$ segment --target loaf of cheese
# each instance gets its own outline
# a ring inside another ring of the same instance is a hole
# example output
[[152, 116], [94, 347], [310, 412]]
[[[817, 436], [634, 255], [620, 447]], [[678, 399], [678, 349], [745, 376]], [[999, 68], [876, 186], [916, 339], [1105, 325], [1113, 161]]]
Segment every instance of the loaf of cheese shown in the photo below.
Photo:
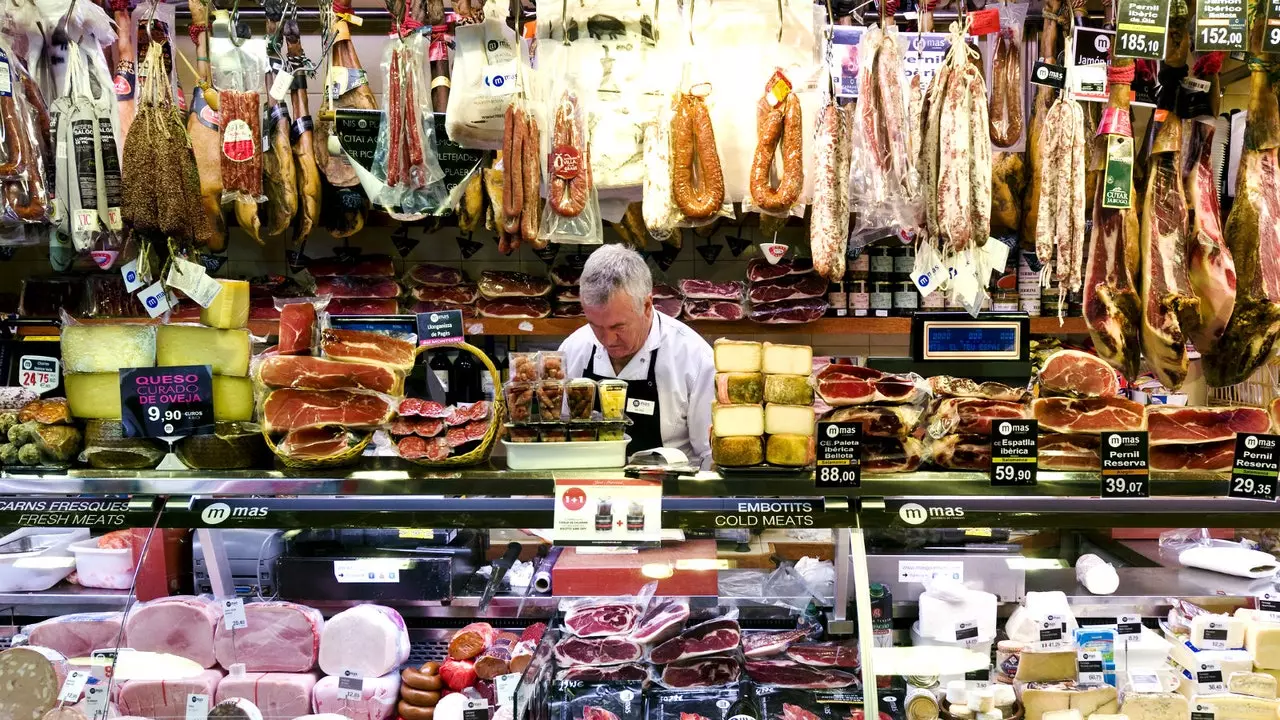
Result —
[[800, 345], [776, 344], [765, 342], [763, 346], [762, 369], [767, 374], [803, 375], [807, 376], [812, 373], [812, 347]]
[[1245, 650], [1201, 650], [1191, 645], [1188, 640], [1170, 645], [1169, 657], [1185, 672], [1189, 671], [1193, 672], [1202, 661], [1217, 661], [1221, 666], [1224, 678], [1231, 672], [1250, 672], [1256, 660]]
[[1250, 672], [1234, 672], [1228, 676], [1228, 688], [1230, 692], [1266, 699], [1277, 699], [1277, 681], [1275, 677], [1269, 674]]
[[764, 430], [766, 434], [783, 434], [813, 436], [815, 428], [815, 412], [811, 405], [796, 405], [766, 404], [764, 411]]
[[1119, 711], [1116, 688], [1104, 685], [1092, 686], [1079, 685], [1073, 682], [1064, 683], [1029, 683], [1022, 687], [1022, 700], [1025, 710], [1025, 720], [1043, 720], [1046, 713], [1067, 710], [1078, 710], [1082, 716], [1097, 714], [1112, 714]]
[[712, 459], [715, 464], [725, 467], [740, 467], [761, 464], [764, 460], [764, 451], [763, 438], [759, 436], [728, 436], [711, 438]]
[[1045, 652], [1024, 651], [1021, 655], [1015, 677], [1018, 682], [1052, 682], [1070, 680], [1076, 678], [1076, 650]]
[[158, 327], [156, 345], [157, 365], [169, 367], [174, 366], [210, 365], [214, 375], [246, 377], [248, 373], [250, 350], [250, 336], [246, 329], [221, 329], [191, 325], [168, 325]]
[[73, 417], [83, 419], [121, 419], [121, 399], [119, 383], [119, 374], [115, 372], [102, 372], [100, 373], [69, 373], [64, 376], [63, 381], [70, 412]]
[[223, 287], [208, 307], [202, 309], [200, 316], [201, 323], [214, 328], [229, 329], [246, 327], [249, 318], [250, 302], [250, 293], [249, 282], [242, 280], [214, 279]]
[[1252, 655], [1253, 664], [1261, 668], [1274, 669], [1280, 669], [1280, 624], [1252, 621], [1247, 624], [1244, 636], [1244, 646]]
[[1241, 695], [1224, 694], [1196, 695], [1190, 701], [1192, 706], [1201, 703], [1212, 706], [1215, 718], [1226, 720], [1276, 720], [1280, 715], [1280, 701], [1273, 699], [1265, 699]]
[[762, 365], [762, 343], [750, 341], [735, 341], [722, 338], [715, 341], [713, 346], [714, 352], [714, 362], [717, 372], [760, 372]]
[[1169, 692], [1161, 693], [1136, 693], [1127, 691], [1124, 696], [1124, 701], [1120, 711], [1130, 720], [1185, 720], [1190, 717], [1190, 705], [1188, 699], [1181, 694]]
[[748, 373], [729, 372], [725, 373], [717, 373], [715, 377], [716, 395], [716, 401], [723, 404], [758, 404], [762, 402], [763, 398], [764, 376], [759, 373]]
[[1191, 644], [1199, 649], [1234, 649], [1244, 647], [1245, 623], [1243, 619], [1221, 614], [1202, 614], [1191, 618]]
[[713, 404], [712, 415], [712, 429], [714, 437], [749, 436], [759, 436], [764, 434], [764, 409], [759, 405], [742, 404], [738, 405], [724, 405], [718, 404]]
[[813, 435], [777, 434], [769, 436], [767, 441], [766, 458], [770, 464], [788, 467], [803, 467], [813, 464], [815, 457], [815, 444]]
[[763, 398], [765, 402], [789, 405], [813, 405], [814, 392], [808, 375], [776, 375], [764, 375], [764, 389]]
[[91, 325], [68, 325], [62, 329], [60, 342], [63, 367], [66, 373], [113, 373], [123, 369], [138, 367], [150, 367], [155, 365], [157, 328], [152, 325], [122, 324], [95, 324]]
[[215, 375], [212, 380], [214, 418], [216, 422], [246, 422], [253, 420], [254, 406], [254, 391], [252, 382], [249, 378]]

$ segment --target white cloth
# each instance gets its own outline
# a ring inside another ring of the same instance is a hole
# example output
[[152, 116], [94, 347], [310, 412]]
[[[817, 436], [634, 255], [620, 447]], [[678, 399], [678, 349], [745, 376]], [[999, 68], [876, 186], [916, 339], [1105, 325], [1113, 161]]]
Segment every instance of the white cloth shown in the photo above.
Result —
[[661, 409], [661, 433], [664, 446], [679, 449], [696, 465], [707, 467], [710, 461], [711, 408], [714, 397], [715, 379], [714, 355], [711, 346], [692, 328], [655, 310], [649, 334], [643, 346], [619, 373], [615, 373], [607, 353], [600, 345], [588, 323], [566, 338], [558, 349], [565, 354], [567, 378], [582, 377], [590, 361], [595, 373], [603, 377], [642, 381], [648, 378], [650, 357], [654, 348], [658, 348], [655, 373]]

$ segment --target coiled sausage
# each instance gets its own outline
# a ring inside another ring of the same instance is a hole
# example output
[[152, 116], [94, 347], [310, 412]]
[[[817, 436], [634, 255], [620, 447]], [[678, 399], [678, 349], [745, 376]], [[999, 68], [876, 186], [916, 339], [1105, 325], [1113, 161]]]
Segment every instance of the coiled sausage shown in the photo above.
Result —
[[562, 217], [576, 217], [586, 208], [591, 180], [590, 152], [586, 142], [585, 127], [586, 121], [581, 115], [578, 97], [573, 92], [565, 92], [557, 105], [554, 121], [552, 151], [554, 156], [563, 161], [561, 167], [552, 167], [548, 196], [552, 209]]
[[[763, 210], [776, 213], [787, 213], [799, 197], [803, 182], [803, 151], [801, 107], [796, 93], [788, 93], [787, 98], [776, 106], [771, 106], [766, 98], [761, 98], [758, 104], [757, 121], [758, 140], [750, 176], [750, 188], [752, 201]], [[776, 189], [770, 182], [770, 174], [779, 141], [782, 146], [782, 169]]]
[[685, 93], [678, 102], [672, 126], [672, 191], [675, 202], [687, 218], [698, 220], [709, 218], [722, 208], [725, 192], [723, 175], [716, 147], [714, 133], [706, 103], [701, 97]]

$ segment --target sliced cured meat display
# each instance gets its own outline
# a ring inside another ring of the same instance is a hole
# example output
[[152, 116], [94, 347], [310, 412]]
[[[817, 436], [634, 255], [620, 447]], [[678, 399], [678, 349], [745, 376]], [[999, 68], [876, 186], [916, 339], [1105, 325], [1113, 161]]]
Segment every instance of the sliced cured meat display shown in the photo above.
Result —
[[229, 631], [222, 622], [217, 625], [214, 641], [214, 652], [219, 664], [227, 668], [238, 663], [243, 664], [248, 672], [277, 673], [305, 673], [315, 668], [324, 621], [319, 611], [309, 607], [287, 602], [259, 602], [245, 604], [246, 628]]
[[443, 460], [451, 454], [453, 450], [446, 437], [423, 438], [416, 436], [402, 438], [397, 444], [397, 451], [401, 457], [410, 460], [419, 460], [424, 459], [432, 462]]
[[593, 706], [585, 706], [583, 710], [582, 720], [619, 720], [618, 716], [604, 708]]
[[1059, 471], [1092, 470], [1100, 469], [1100, 435], [1090, 435], [1046, 434], [1039, 437], [1038, 444], [1038, 464], [1040, 468]]
[[1017, 388], [997, 382], [979, 382], [966, 378], [939, 375], [929, 378], [930, 389], [936, 397], [974, 398], [1012, 402], [1024, 402], [1031, 396], [1027, 388]]
[[1226, 440], [1201, 444], [1177, 444], [1153, 446], [1148, 450], [1151, 470], [1173, 471], [1228, 472], [1233, 466], [1236, 440]]
[[329, 295], [335, 298], [397, 298], [400, 294], [400, 287], [392, 278], [370, 278], [339, 276], [340, 277], [317, 278], [316, 286], [318, 295]]
[[474, 306], [470, 305], [462, 305], [446, 302], [419, 301], [410, 306], [406, 309], [414, 314], [456, 310], [460, 311], [463, 319], [472, 319], [476, 317], [476, 310]]
[[743, 319], [747, 313], [739, 300], [722, 300], [692, 299], [683, 301], [683, 315], [685, 319], [694, 320], [708, 320], [735, 321]]
[[1109, 431], [1133, 431], [1146, 429], [1146, 417], [1144, 405], [1122, 398], [1043, 398], [1033, 401], [1032, 414], [1037, 421], [1042, 432], [1068, 433], [1097, 433]]
[[1272, 427], [1271, 418], [1264, 409], [1248, 407], [1151, 407], [1146, 410], [1150, 445], [1205, 443], [1234, 439], [1237, 433], [1269, 433]]
[[815, 273], [789, 275], [772, 280], [751, 283], [747, 293], [748, 299], [753, 303], [770, 303], [788, 300], [823, 297], [827, 290], [827, 281]]
[[804, 298], [763, 304], [753, 304], [748, 317], [754, 322], [765, 324], [801, 324], [815, 321], [823, 316], [829, 307], [827, 301], [821, 298]]
[[665, 664], [697, 657], [728, 652], [739, 646], [741, 631], [737, 621], [730, 619], [714, 619], [692, 627], [653, 649], [649, 655], [650, 662], [657, 664]]
[[398, 304], [395, 298], [335, 298], [330, 300], [326, 309], [330, 315], [381, 315], [396, 314], [398, 310]]
[[[677, 318], [680, 316], [683, 308], [684, 302], [681, 298], [660, 298], [655, 296], [653, 302], [655, 309], [670, 317]], [[708, 302], [716, 302], [714, 301], [705, 301]], [[731, 304], [737, 305], [736, 302]]]
[[723, 686], [736, 683], [740, 676], [741, 669], [737, 658], [715, 657], [703, 657], [669, 664], [663, 668], [660, 679], [663, 685], [673, 688], [690, 688]]
[[613, 665], [636, 662], [642, 659], [644, 654], [642, 646], [630, 638], [616, 636], [592, 638], [583, 638], [568, 636], [556, 643], [554, 650], [557, 662], [562, 666], [585, 665]]
[[257, 379], [266, 387], [275, 389], [286, 388], [305, 390], [328, 390], [348, 388], [362, 389], [394, 395], [403, 394], [404, 373], [386, 366], [343, 362], [308, 356], [275, 355], [261, 358], [256, 369]]
[[924, 445], [914, 437], [902, 440], [883, 438], [868, 438], [863, 444], [863, 453], [861, 465], [864, 472], [873, 473], [897, 473], [912, 472], [919, 468], [924, 456]]
[[744, 296], [744, 288], [742, 282], [719, 282], [696, 279], [684, 279], [679, 282], [680, 293], [687, 299], [734, 300], [741, 300]]
[[686, 599], [668, 598], [655, 598], [640, 619], [637, 627], [631, 634], [631, 638], [643, 644], [650, 645], [663, 642], [678, 634], [690, 615], [689, 603]]
[[525, 273], [506, 271], [485, 270], [481, 274], [478, 285], [480, 293], [484, 298], [492, 299], [505, 298], [534, 297], [542, 297], [550, 294], [552, 287], [551, 281], [545, 278], [536, 277]]
[[455, 268], [433, 264], [419, 264], [410, 269], [404, 278], [405, 284], [411, 287], [422, 287], [426, 286], [443, 287], [455, 286], [466, 281], [466, 275], [462, 270]]
[[814, 268], [812, 261], [807, 259], [783, 259], [772, 265], [764, 257], [754, 257], [747, 263], [746, 277], [749, 282], [756, 283], [784, 277], [790, 275], [804, 275], [812, 272]]
[[280, 311], [277, 352], [282, 355], [305, 354], [310, 352], [315, 341], [315, 332], [317, 316], [315, 306], [309, 302], [296, 302], [284, 305]]
[[839, 422], [861, 422], [863, 435], [868, 437], [906, 438], [914, 433], [919, 423], [921, 412], [919, 408], [908, 406], [889, 406], [864, 405], [838, 409], [827, 419]]
[[791, 660], [802, 664], [817, 667], [834, 667], [852, 669], [860, 668], [859, 655], [857, 645], [853, 643], [837, 642], [822, 642], [820, 643], [805, 643], [792, 645], [786, 652], [786, 657]]
[[571, 632], [579, 637], [594, 637], [629, 634], [636, 630], [641, 614], [640, 609], [632, 604], [620, 601], [600, 600], [598, 601], [579, 601], [565, 612], [564, 625]]
[[352, 259], [336, 256], [309, 260], [306, 266], [311, 275], [316, 278], [346, 277], [373, 278], [392, 277], [396, 274], [394, 259], [387, 255], [365, 255]]
[[395, 403], [390, 397], [381, 394], [356, 390], [308, 390], [280, 389], [270, 392], [262, 406], [261, 420], [264, 429], [269, 432], [282, 432], [327, 426], [339, 426], [347, 428], [375, 428], [390, 422], [395, 412]]
[[477, 285], [472, 283], [460, 283], [452, 286], [430, 286], [416, 287], [410, 292], [416, 300], [425, 301], [451, 303], [461, 305], [473, 304], [479, 298], [479, 290]]
[[932, 463], [943, 468], [953, 470], [969, 470], [976, 471], [988, 469], [991, 465], [992, 451], [990, 435], [949, 435], [933, 441], [929, 448]]
[[812, 632], [807, 629], [798, 629], [794, 630], [771, 632], [747, 632], [742, 634], [741, 649], [746, 658], [760, 658], [769, 657], [781, 654], [790, 646], [808, 637]]
[[840, 670], [813, 667], [788, 660], [762, 660], [745, 662], [745, 668], [748, 675], [755, 683], [784, 687], [804, 689], [832, 689], [850, 687], [858, 683], [857, 676]]
[[1039, 373], [1038, 380], [1042, 390], [1054, 394], [1082, 397], [1115, 397], [1119, 391], [1119, 380], [1116, 372], [1107, 362], [1095, 355], [1075, 350], [1064, 349], [1056, 352], [1046, 358]]
[[655, 283], [653, 286], [653, 297], [656, 299], [681, 299], [682, 295], [676, 287], [669, 284], [661, 283]]
[[407, 372], [412, 369], [415, 359], [415, 348], [412, 343], [375, 332], [328, 328], [321, 333], [321, 348], [325, 356], [332, 359], [386, 366]]
[[914, 377], [887, 374], [868, 367], [833, 363], [820, 370], [815, 378], [819, 395], [829, 405], [836, 407], [873, 403], [904, 404], [913, 403], [926, 397], [926, 391], [918, 386]]
[[525, 318], [530, 319], [545, 318], [551, 314], [551, 305], [546, 299], [529, 297], [519, 298], [493, 299], [484, 297], [479, 299], [476, 306], [480, 316], [495, 318]]
[[1028, 417], [1028, 408], [1025, 404], [972, 398], [947, 398], [938, 402], [932, 413], [929, 428], [930, 433], [934, 438], [952, 434], [990, 435], [993, 421], [1011, 419], [1020, 419]]
[[173, 596], [152, 601], [135, 606], [126, 618], [125, 632], [133, 649], [140, 651], [172, 654], [192, 660], [204, 668], [213, 668], [217, 662], [214, 649], [214, 627], [222, 621], [222, 614], [210, 601], [190, 596]]
[[398, 413], [402, 416], [412, 416], [441, 419], [448, 418], [454, 411], [454, 407], [448, 407], [438, 402], [416, 398], [406, 398], [399, 404]]
[[556, 676], [556, 682], [572, 681], [585, 683], [634, 682], [647, 680], [649, 676], [648, 668], [640, 664], [630, 663], [621, 665], [603, 666], [575, 666], [558, 672]]
[[344, 428], [328, 426], [303, 429], [288, 432], [276, 445], [277, 451], [283, 456], [295, 460], [324, 460], [342, 455], [363, 442], [363, 437]]

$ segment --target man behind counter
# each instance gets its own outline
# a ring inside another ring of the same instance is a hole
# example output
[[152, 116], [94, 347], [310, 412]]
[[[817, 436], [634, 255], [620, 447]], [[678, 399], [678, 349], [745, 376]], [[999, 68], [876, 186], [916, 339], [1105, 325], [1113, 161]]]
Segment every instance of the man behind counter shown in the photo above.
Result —
[[588, 325], [577, 330], [562, 343], [568, 378], [586, 377], [595, 380], [618, 378], [628, 382], [626, 412], [630, 420], [628, 454], [658, 447], [674, 448], [683, 452], [696, 467], [707, 464], [710, 454], [710, 430], [715, 371], [712, 347], [699, 335], [686, 325], [653, 309], [651, 274], [641, 255], [622, 245], [605, 245], [592, 252], [585, 264], [578, 287]]

